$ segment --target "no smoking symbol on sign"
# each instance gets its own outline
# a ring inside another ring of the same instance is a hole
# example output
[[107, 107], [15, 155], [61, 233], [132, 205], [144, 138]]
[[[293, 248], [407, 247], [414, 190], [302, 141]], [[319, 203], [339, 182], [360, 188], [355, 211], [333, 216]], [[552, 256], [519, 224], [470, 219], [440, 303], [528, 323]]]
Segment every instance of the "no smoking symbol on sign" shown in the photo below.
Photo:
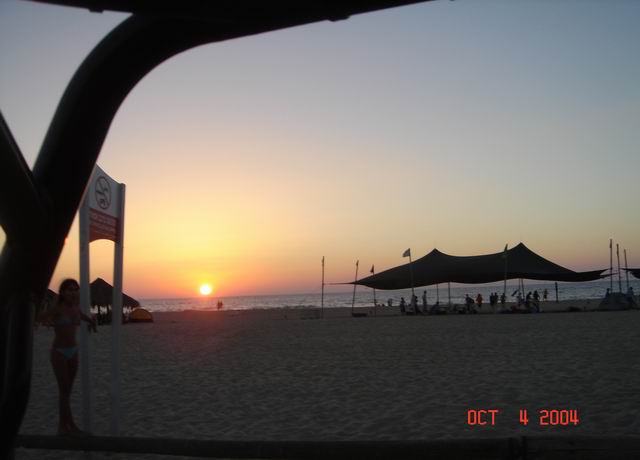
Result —
[[105, 210], [109, 208], [111, 203], [111, 191], [109, 183], [104, 176], [100, 176], [96, 182], [95, 191], [95, 195], [96, 201], [100, 207], [100, 208]]

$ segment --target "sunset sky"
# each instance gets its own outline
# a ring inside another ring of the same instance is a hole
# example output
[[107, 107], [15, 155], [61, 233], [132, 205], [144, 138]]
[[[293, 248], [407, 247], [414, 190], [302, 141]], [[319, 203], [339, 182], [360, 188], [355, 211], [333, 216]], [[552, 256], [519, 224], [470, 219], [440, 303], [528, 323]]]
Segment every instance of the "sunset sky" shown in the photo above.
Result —
[[[415, 259], [435, 248], [454, 256], [492, 253], [521, 242], [545, 257], [574, 270], [604, 269], [609, 263], [609, 237], [628, 250], [629, 266], [640, 266], [638, 194], [640, 179], [640, 2], [632, 0], [500, 1], [459, 0], [433, 2], [351, 17], [345, 21], [321, 23], [200, 47], [166, 61], [143, 79], [119, 108], [98, 162], [113, 178], [127, 185], [124, 290], [140, 298], [196, 296], [201, 283], [210, 282], [216, 296], [310, 292], [320, 291], [321, 257], [327, 256], [327, 282], [351, 281], [356, 258], [365, 272], [375, 263], [377, 272], [405, 262], [401, 253], [410, 246]], [[0, 1], [0, 108], [28, 162], [32, 166], [65, 86], [86, 55], [125, 15], [9, 0]], [[74, 223], [51, 284], [54, 289], [63, 277], [78, 277], [78, 226]], [[91, 243], [91, 276], [112, 280], [113, 243], [102, 241]]]

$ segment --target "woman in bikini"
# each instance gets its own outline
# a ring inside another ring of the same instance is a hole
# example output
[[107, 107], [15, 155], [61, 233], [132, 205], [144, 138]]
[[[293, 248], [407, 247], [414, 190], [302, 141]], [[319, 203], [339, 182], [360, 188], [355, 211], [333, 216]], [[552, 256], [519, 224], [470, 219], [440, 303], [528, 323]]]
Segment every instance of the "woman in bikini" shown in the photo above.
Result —
[[82, 319], [90, 324], [93, 331], [97, 332], [95, 320], [82, 313], [79, 307], [79, 284], [74, 279], [66, 279], [61, 283], [57, 302], [48, 315], [54, 326], [55, 335], [50, 354], [53, 370], [58, 383], [59, 393], [59, 417], [58, 434], [84, 434], [73, 421], [70, 405], [70, 397], [73, 384], [78, 367], [78, 348], [76, 340], [76, 329]]

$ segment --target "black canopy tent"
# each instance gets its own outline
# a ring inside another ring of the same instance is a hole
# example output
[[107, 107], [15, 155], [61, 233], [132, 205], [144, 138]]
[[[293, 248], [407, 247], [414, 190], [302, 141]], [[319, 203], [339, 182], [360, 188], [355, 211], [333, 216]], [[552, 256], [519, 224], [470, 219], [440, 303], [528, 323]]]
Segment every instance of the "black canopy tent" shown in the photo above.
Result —
[[625, 268], [625, 270], [631, 273], [635, 278], [640, 279], [640, 268], [636, 268], [628, 269], [630, 268]]
[[[453, 256], [445, 254], [435, 249], [423, 257], [412, 262], [411, 266], [413, 273], [414, 287], [451, 282], [467, 284], [478, 284], [505, 280], [505, 265], [507, 279], [522, 279], [575, 282], [600, 280], [605, 269], [585, 272], [575, 272], [554, 263], [533, 252], [521, 242], [513, 248], [499, 253], [474, 256]], [[358, 284], [377, 289], [393, 290], [411, 288], [410, 264], [405, 264], [347, 284]]]

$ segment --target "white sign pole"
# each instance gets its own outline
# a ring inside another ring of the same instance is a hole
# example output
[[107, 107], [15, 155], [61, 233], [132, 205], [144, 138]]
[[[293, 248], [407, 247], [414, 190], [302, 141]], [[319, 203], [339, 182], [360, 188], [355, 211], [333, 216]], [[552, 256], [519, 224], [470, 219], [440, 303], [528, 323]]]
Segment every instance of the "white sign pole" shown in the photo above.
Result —
[[111, 422], [111, 431], [113, 436], [118, 436], [120, 428], [121, 408], [120, 364], [122, 313], [122, 294], [123, 260], [124, 218], [125, 196], [125, 184], [119, 184], [119, 192], [118, 212], [119, 216], [118, 227], [118, 236], [115, 244], [114, 265], [114, 284], [112, 306], [112, 357], [111, 380], [112, 413]]
[[[80, 309], [86, 316], [91, 316], [90, 309], [90, 288], [89, 279], [90, 275], [89, 242], [89, 201], [85, 195], [80, 208], [79, 217], [79, 229], [80, 261], [79, 259], [80, 273], [79, 281], [80, 287]], [[89, 349], [88, 330], [83, 323], [80, 328], [80, 371], [82, 395], [82, 426], [85, 431], [91, 432], [91, 406], [89, 360]]]

